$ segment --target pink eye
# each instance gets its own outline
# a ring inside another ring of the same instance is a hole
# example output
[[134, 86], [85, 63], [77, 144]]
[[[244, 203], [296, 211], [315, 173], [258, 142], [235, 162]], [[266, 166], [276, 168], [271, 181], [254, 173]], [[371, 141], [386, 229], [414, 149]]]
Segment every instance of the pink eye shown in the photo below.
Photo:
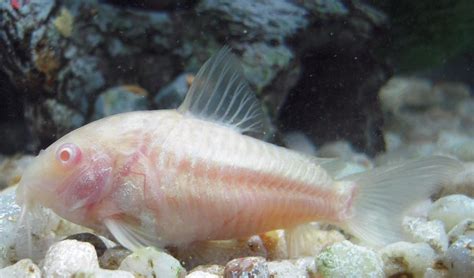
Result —
[[56, 155], [58, 160], [59, 161], [63, 164], [67, 166], [74, 165], [80, 161], [81, 157], [81, 151], [77, 145], [70, 143], [66, 143], [61, 146], [58, 150]]

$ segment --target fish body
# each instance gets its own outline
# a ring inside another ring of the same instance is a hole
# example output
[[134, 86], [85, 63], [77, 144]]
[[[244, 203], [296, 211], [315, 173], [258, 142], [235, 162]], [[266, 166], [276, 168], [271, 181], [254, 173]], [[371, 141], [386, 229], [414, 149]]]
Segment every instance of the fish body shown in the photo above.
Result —
[[[343, 187], [332, 180], [325, 170], [309, 157], [241, 134], [229, 128], [181, 114], [175, 110], [125, 113], [101, 120], [77, 130], [88, 147], [82, 150], [93, 156], [92, 161], [110, 161], [110, 163], [87, 164], [98, 169], [84, 169], [81, 173], [109, 172], [106, 180], [89, 178], [88, 188], [103, 189], [102, 193], [96, 195], [85, 204], [81, 198], [84, 184], [67, 182], [54, 193], [61, 196], [50, 206], [63, 217], [98, 230], [105, 230], [104, 221], [109, 218], [159, 236], [159, 245], [180, 245], [201, 240], [241, 238], [268, 231], [321, 219], [338, 221], [344, 218], [352, 191], [351, 184]], [[79, 214], [70, 208], [77, 209], [84, 205], [83, 213]], [[104, 136], [96, 136], [99, 129]], [[75, 180], [84, 178], [73, 176]], [[97, 149], [101, 153], [94, 154]]]
[[254, 95], [249, 91], [236, 58], [225, 48], [212, 57], [198, 73], [183, 104], [177, 110], [144, 111], [125, 113], [98, 120], [68, 134], [40, 153], [24, 174], [18, 188], [17, 198], [25, 213], [39, 205], [48, 207], [66, 219], [102, 232], [109, 232], [125, 247], [132, 249], [145, 245], [166, 246], [180, 246], [202, 241], [241, 238], [281, 228], [289, 229], [312, 221], [321, 220], [341, 226], [367, 242], [378, 244], [398, 239], [402, 211], [411, 203], [430, 196], [438, 183], [460, 168], [459, 163], [453, 159], [437, 157], [374, 170], [342, 181], [331, 179], [327, 160], [315, 158], [264, 142], [248, 135], [258, 133], [265, 125], [260, 105]]

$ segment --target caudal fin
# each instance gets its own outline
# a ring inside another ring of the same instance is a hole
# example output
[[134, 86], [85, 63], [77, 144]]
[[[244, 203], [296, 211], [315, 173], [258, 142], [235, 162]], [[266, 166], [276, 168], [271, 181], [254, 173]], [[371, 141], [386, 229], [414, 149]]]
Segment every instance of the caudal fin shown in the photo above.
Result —
[[353, 215], [345, 226], [347, 230], [360, 239], [370, 245], [380, 246], [403, 239], [401, 227], [404, 211], [417, 202], [428, 198], [440, 188], [442, 184], [448, 182], [457, 173], [463, 169], [463, 164], [457, 160], [446, 157], [436, 156], [412, 161], [395, 166], [382, 167], [348, 177], [349, 180], [354, 181], [359, 186], [353, 202]]

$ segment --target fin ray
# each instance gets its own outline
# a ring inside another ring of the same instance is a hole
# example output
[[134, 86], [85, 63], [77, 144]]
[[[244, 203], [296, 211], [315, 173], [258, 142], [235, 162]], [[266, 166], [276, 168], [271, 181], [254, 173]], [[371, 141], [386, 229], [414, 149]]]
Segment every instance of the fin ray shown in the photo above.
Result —
[[366, 172], [355, 174], [344, 179], [356, 182], [358, 189], [353, 201], [352, 215], [349, 220], [343, 227], [357, 237], [370, 245], [378, 246], [397, 241], [402, 239], [402, 217], [405, 210], [418, 202], [428, 198], [453, 177], [457, 173], [463, 169], [463, 164], [457, 160], [446, 157], [436, 156], [406, 162], [397, 166], [390, 166], [373, 169]]
[[261, 105], [255, 95], [250, 89], [244, 77], [241, 66], [236, 56], [230, 52], [230, 48], [224, 47], [207, 61], [198, 72], [187, 94], [185, 99], [178, 109], [178, 111], [184, 114], [190, 114], [198, 118], [215, 122], [234, 128], [242, 133], [260, 134], [267, 128], [266, 121]]
[[103, 221], [105, 225], [109, 231], [121, 245], [132, 251], [134, 251], [142, 247], [152, 246], [160, 248], [163, 247], [161, 241], [156, 237], [148, 235], [142, 231], [138, 228], [134, 227], [129, 223], [115, 219], [108, 218]]

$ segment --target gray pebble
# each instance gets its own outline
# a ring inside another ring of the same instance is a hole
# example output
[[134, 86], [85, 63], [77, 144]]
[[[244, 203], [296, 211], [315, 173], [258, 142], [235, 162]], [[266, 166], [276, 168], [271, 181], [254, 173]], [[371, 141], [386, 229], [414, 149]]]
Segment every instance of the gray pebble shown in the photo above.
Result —
[[253, 277], [263, 278], [266, 277], [270, 277], [269, 269], [264, 258], [260, 257], [248, 257], [244, 258], [240, 258], [229, 261], [227, 264], [224, 271], [224, 277], [228, 278]]

